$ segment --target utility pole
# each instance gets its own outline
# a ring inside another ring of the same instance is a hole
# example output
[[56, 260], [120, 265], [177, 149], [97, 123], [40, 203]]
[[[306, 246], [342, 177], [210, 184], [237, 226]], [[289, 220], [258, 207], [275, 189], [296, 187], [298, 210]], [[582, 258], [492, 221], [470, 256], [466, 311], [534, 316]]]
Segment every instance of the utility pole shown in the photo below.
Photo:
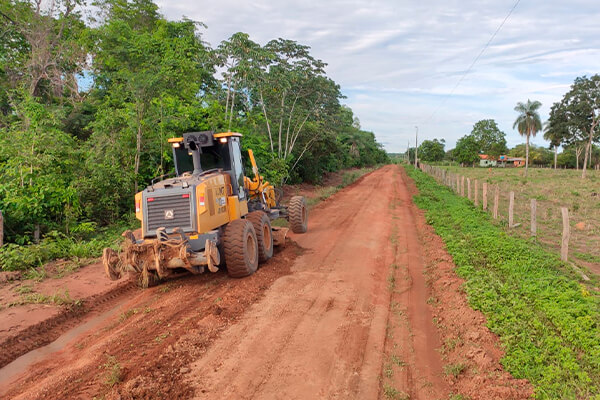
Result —
[[408, 161], [409, 166], [410, 164], [410, 140], [408, 140], [408, 144], [406, 156], [406, 161]]
[[418, 166], [418, 130], [418, 126], [415, 126], [416, 130], [415, 148], [415, 168], [419, 167]]

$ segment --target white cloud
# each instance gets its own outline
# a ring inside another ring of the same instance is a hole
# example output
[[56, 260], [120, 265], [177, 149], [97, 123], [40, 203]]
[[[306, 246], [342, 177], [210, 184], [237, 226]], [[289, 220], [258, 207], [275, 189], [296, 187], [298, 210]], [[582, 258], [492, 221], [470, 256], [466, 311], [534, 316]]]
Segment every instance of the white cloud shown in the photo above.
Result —
[[[214, 46], [238, 31], [248, 32], [252, 39], [260, 43], [279, 37], [295, 40], [312, 47], [313, 55], [328, 63], [327, 71], [348, 97], [345, 101], [360, 119], [363, 128], [373, 131], [390, 152], [404, 150], [408, 139], [414, 140], [415, 125], [419, 125], [420, 138], [445, 138], [449, 149], [463, 135], [469, 133], [474, 122], [484, 118], [493, 118], [506, 133], [510, 145], [519, 144], [522, 138], [511, 128], [516, 115], [513, 109], [517, 102], [533, 98], [542, 102], [542, 117], [546, 119], [552, 103], [560, 100], [576, 76], [599, 73], [600, 46], [599, 9], [595, 0], [530, 0], [521, 2], [478, 62], [450, 97], [448, 95], [513, 6], [515, 0], [435, 0], [418, 2], [403, 0], [338, 0], [320, 1], [222, 0], [218, 2], [203, 0], [160, 0], [160, 11], [169, 18], [178, 19], [183, 15], [209, 25], [202, 37]], [[534, 143], [543, 144], [543, 139], [535, 138]]]

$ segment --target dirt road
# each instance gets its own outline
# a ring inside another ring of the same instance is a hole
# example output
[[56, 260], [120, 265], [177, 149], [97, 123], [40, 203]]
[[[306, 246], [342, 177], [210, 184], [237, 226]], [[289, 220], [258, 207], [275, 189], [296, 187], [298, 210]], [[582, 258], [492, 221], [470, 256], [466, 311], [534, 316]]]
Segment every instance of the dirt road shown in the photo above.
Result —
[[[229, 279], [224, 273], [177, 279], [155, 288], [126, 294], [116, 307], [87, 319], [86, 330], [62, 345], [60, 351], [41, 355], [21, 373], [2, 378], [10, 365], [0, 371], [0, 398], [107, 398], [288, 399], [446, 399], [458, 389], [472, 398], [525, 399], [531, 392], [526, 382], [515, 380], [500, 369], [496, 338], [487, 331], [484, 318], [467, 306], [442, 245], [412, 205], [410, 184], [402, 169], [388, 165], [368, 175], [311, 210], [308, 234], [291, 236], [292, 241], [252, 277], [238, 280]], [[441, 322], [452, 312], [461, 325]], [[448, 338], [462, 337], [446, 352]], [[448, 370], [448, 362], [460, 363], [460, 370]], [[446, 269], [431, 273], [437, 262], [443, 263]], [[470, 385], [476, 374], [480, 379]], [[430, 243], [423, 243], [424, 233]]]

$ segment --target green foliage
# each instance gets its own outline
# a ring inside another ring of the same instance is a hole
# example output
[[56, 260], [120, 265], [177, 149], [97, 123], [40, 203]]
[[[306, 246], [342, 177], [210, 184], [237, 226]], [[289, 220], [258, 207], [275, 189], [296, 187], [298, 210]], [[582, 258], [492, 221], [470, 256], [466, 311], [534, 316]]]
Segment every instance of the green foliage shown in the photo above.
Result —
[[105, 384], [111, 387], [120, 382], [123, 378], [122, 373], [121, 366], [116, 357], [111, 355], [107, 355], [107, 362], [102, 366], [105, 370]]
[[431, 140], [426, 140], [422, 142], [418, 149], [418, 156], [420, 160], [426, 161], [430, 161], [434, 162], [443, 160], [445, 156], [444, 145], [445, 147], [445, 140], [443, 139], [440, 140], [435, 139]]
[[48, 261], [61, 258], [68, 259], [78, 259], [95, 257], [99, 257], [104, 247], [116, 247], [119, 242], [120, 234], [124, 227], [118, 224], [88, 240], [83, 240], [79, 239], [75, 236], [68, 236], [62, 233], [56, 231], [52, 231], [41, 240], [39, 244], [33, 244], [25, 246], [9, 243], [0, 248], [0, 270], [9, 271], [30, 269], [39, 267]]
[[528, 98], [527, 103], [518, 102], [514, 110], [519, 113], [519, 115], [513, 125], [513, 129], [517, 128], [519, 133], [523, 136], [526, 136], [526, 149], [525, 156], [526, 160], [525, 169], [525, 177], [527, 174], [529, 163], [529, 142], [531, 136], [535, 137], [537, 133], [542, 129], [542, 125], [538, 110], [542, 104], [538, 101], [530, 101]]
[[[564, 95], [563, 99], [552, 106], [545, 136], [552, 141], [552, 145], [565, 144], [583, 149], [585, 144], [585, 149], [591, 150], [594, 143], [600, 142], [600, 107], [600, 75], [596, 74], [589, 78], [585, 76], [576, 78], [569, 92]], [[584, 178], [588, 157], [593, 155], [584, 150], [583, 174]]]
[[[542, 146], [530, 145], [529, 150], [529, 155], [530, 163], [536, 165], [541, 165], [548, 166], [553, 164], [554, 152]], [[525, 158], [526, 154], [526, 144], [519, 144], [510, 150], [507, 154], [513, 157], [518, 157]]]
[[457, 267], [457, 273], [466, 280], [465, 289], [471, 306], [485, 314], [490, 329], [499, 336], [506, 354], [502, 361], [505, 368], [517, 378], [526, 378], [534, 385], [537, 399], [571, 398], [600, 398], [600, 307], [599, 297], [583, 289], [576, 274], [555, 255], [544, 250], [537, 244], [507, 235], [502, 229], [493, 224], [487, 214], [475, 208], [465, 199], [454, 195], [448, 188], [440, 186], [431, 178], [412, 168], [408, 168], [409, 174], [416, 181], [420, 194], [414, 198], [418, 206], [426, 210], [426, 219], [443, 239]]
[[472, 135], [467, 135], [458, 140], [455, 149], [453, 150], [452, 157], [458, 162], [462, 164], [469, 165], [473, 165], [479, 161], [479, 144], [476, 140]]
[[31, 233], [36, 225], [55, 227], [62, 223], [69, 223], [80, 215], [80, 209], [74, 182], [79, 164], [75, 140], [59, 129], [61, 115], [59, 111], [49, 109], [30, 96], [24, 94], [17, 110], [23, 116], [23, 120], [12, 123], [8, 128], [0, 128], [0, 196], [0, 207], [7, 217], [5, 224], [9, 238], [16, 233]]
[[481, 120], [474, 124], [471, 134], [478, 144], [479, 149], [479, 153], [488, 155], [495, 157], [504, 154], [508, 151], [506, 144], [506, 134], [499, 129], [496, 122], [492, 119], [484, 119], [486, 120]]

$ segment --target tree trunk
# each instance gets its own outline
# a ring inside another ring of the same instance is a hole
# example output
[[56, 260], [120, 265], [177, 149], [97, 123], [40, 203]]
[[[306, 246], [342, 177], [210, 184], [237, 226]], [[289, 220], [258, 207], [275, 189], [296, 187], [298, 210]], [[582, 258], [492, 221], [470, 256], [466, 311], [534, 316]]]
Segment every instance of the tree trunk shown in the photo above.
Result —
[[272, 135], [271, 131], [268, 117], [266, 109], [264, 102], [263, 95], [261, 90], [259, 90], [260, 100], [261, 105], [265, 119], [268, 134], [270, 143], [271, 153], [275, 152], [274, 151]]
[[234, 105], [236, 92], [235, 91], [235, 86], [234, 84], [232, 94], [231, 107], [228, 126], [228, 131], [231, 131], [232, 120], [233, 116]]
[[557, 167], [557, 148], [559, 147], [555, 146], [554, 159], [554, 168], [556, 171]]
[[227, 94], [226, 99], [225, 116], [225, 120], [227, 117], [228, 110], [229, 106], [229, 102], [231, 90], [231, 73], [229, 73], [227, 81]]
[[585, 180], [589, 153], [589, 149], [590, 143], [588, 143], [586, 144], [584, 160], [582, 170], [582, 174], [581, 178]]
[[528, 173], [529, 155], [529, 145], [530, 133], [528, 130], [526, 138], [526, 156], [525, 173], [525, 177], [527, 177]]
[[37, 244], [39, 243], [40, 239], [40, 226], [39, 224], [35, 224], [33, 236], [34, 243]]
[[143, 110], [143, 106], [138, 106], [137, 124], [136, 141], [136, 151], [134, 161], [134, 170], [135, 178], [134, 185], [135, 193], [139, 192], [138, 191], [138, 175], [140, 166], [140, 162], [142, 146], [142, 124]]
[[584, 162], [582, 174], [582, 179], [585, 179], [586, 175], [586, 168], [588, 160], [588, 157], [591, 161], [592, 148], [593, 144], [593, 139], [594, 131], [597, 125], [600, 121], [600, 120], [594, 120], [590, 128], [588, 143], [586, 145], [586, 152], [584, 160]]

